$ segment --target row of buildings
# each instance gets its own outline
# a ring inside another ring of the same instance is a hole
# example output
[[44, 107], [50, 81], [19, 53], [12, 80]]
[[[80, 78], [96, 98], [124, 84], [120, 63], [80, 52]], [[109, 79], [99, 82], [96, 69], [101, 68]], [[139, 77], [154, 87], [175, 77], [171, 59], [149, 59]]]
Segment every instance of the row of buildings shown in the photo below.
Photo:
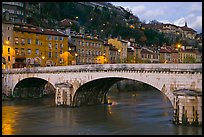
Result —
[[2, 68], [34, 67], [35, 66], [60, 66], [78, 64], [88, 64], [121, 63], [187, 63], [202, 62], [202, 53], [198, 52], [198, 50], [182, 46], [183, 45], [173, 45], [169, 46], [165, 45], [159, 48], [153, 47], [143, 47], [137, 44], [137, 43], [134, 39], [124, 40], [120, 37], [116, 38], [109, 38], [105, 40], [100, 39], [99, 36], [89, 34], [85, 34], [84, 29], [80, 29], [80, 33], [73, 32], [69, 29], [64, 30], [56, 29], [58, 30], [42, 28], [30, 24], [22, 23], [16, 23], [2, 20], [2, 24]]

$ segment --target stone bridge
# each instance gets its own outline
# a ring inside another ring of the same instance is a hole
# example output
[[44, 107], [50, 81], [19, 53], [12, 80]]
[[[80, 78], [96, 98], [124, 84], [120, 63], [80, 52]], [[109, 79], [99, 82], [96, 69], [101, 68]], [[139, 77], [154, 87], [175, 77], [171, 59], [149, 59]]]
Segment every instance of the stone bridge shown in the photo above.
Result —
[[47, 83], [51, 84], [55, 90], [55, 101], [56, 105], [80, 106], [87, 104], [94, 104], [107, 103], [106, 95], [112, 85], [117, 82], [121, 80], [128, 79], [139, 81], [145, 83], [154, 87], [160, 91], [167, 96], [171, 103], [174, 110], [174, 122], [179, 123], [202, 124], [202, 64], [106, 64], [102, 65], [96, 64], [91, 65], [81, 65], [69, 66], [47, 67], [41, 67], [17, 69], [2, 70], [3, 92], [7, 95], [15, 96], [15, 89], [21, 85], [27, 85], [24, 83], [38, 83], [35, 85], [43, 85], [43, 86]]

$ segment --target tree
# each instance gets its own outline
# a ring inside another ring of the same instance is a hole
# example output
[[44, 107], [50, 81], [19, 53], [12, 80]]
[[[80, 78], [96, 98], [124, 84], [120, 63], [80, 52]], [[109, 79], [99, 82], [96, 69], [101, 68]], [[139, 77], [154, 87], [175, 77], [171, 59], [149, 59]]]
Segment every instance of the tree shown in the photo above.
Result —
[[187, 55], [185, 59], [184, 57], [184, 63], [195, 63], [196, 61], [196, 60], [193, 56]]

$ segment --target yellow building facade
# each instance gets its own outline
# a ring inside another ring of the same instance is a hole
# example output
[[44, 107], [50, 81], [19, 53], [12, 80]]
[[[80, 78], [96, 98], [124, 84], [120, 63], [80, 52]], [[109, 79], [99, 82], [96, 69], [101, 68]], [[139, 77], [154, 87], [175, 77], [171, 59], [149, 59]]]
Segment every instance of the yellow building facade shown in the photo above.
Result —
[[108, 44], [112, 44], [114, 47], [118, 49], [118, 57], [119, 55], [118, 59], [119, 57], [118, 62], [119, 63], [123, 63], [127, 62], [127, 54], [128, 42], [117, 38], [111, 38], [109, 39], [108, 40]]
[[10, 22], [8, 22], [2, 21], [2, 69], [9, 69], [13, 67], [12, 65], [15, 61], [15, 52], [13, 48], [13, 24]]
[[192, 51], [188, 51], [187, 50], [183, 51], [180, 51], [178, 52], [179, 56], [179, 63], [195, 63], [196, 61], [196, 53]]
[[68, 49], [68, 36], [60, 33], [54, 30], [41, 28], [30, 25], [15, 24], [14, 26], [13, 41], [13, 47], [15, 51], [15, 58], [20, 58], [24, 57], [26, 58], [25, 62], [27, 67], [39, 66], [43, 67], [48, 66], [57, 66], [70, 65], [68, 62], [68, 53], [67, 55]]
[[104, 45], [102, 40], [101, 40], [96, 37], [85, 36], [79, 35], [73, 35], [75, 36], [71, 36], [71, 43], [75, 45], [76, 45], [76, 49], [77, 57], [76, 55], [77, 64], [103, 64], [104, 62], [103, 53], [104, 49]]

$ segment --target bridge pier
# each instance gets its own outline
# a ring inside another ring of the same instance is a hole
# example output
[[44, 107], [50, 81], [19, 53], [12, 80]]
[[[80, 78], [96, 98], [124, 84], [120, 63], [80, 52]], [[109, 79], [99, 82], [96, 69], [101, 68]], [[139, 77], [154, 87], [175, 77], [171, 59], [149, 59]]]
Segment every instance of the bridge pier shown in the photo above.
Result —
[[175, 124], [188, 125], [194, 125], [199, 126], [197, 125], [202, 125], [202, 94], [203, 93], [190, 90], [182, 89], [184, 90], [174, 91], [174, 114], [173, 121]]
[[55, 99], [55, 104], [58, 106], [64, 105], [65, 106], [72, 106], [73, 98], [73, 88], [72, 84], [68, 83], [57, 83], [59, 84], [55, 84], [56, 88]]

